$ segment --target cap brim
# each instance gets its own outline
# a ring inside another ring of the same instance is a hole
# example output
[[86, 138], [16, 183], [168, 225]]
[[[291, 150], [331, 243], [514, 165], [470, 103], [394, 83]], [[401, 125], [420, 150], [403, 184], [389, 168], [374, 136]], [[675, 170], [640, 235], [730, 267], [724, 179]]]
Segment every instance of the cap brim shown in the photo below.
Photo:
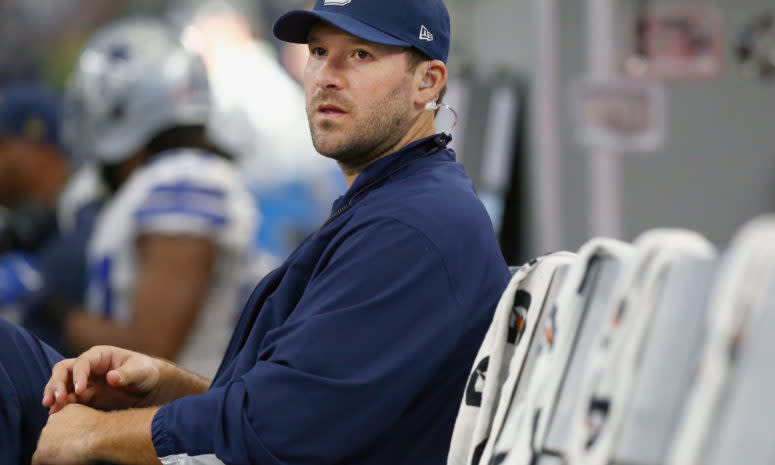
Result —
[[310, 28], [319, 21], [323, 21], [352, 35], [367, 41], [379, 44], [403, 47], [411, 47], [409, 43], [370, 26], [349, 16], [325, 11], [293, 10], [278, 18], [273, 27], [273, 34], [280, 40], [293, 43], [307, 43]]

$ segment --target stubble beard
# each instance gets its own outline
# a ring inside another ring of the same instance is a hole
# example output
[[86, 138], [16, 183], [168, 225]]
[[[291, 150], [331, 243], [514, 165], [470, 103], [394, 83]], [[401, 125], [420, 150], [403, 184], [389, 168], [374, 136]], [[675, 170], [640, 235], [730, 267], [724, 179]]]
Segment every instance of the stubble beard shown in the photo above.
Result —
[[322, 102], [338, 103], [335, 97], [319, 96], [312, 100], [312, 104], [308, 106], [307, 111], [313, 145], [319, 153], [337, 161], [344, 170], [360, 170], [381, 156], [401, 139], [408, 130], [411, 122], [410, 111], [411, 106], [409, 102], [410, 88], [406, 82], [402, 82], [371, 107], [363, 118], [358, 119], [358, 110], [351, 105], [346, 107], [350, 111], [349, 116], [353, 125], [343, 129], [338, 123], [330, 121], [313, 122], [311, 117], [314, 109]]

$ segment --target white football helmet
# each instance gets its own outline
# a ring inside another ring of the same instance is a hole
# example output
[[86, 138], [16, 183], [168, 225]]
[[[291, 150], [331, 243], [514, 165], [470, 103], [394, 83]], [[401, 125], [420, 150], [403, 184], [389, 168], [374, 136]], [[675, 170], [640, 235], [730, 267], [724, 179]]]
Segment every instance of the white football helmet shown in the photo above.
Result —
[[200, 56], [184, 47], [172, 27], [158, 19], [139, 17], [119, 21], [104, 27], [93, 34], [82, 50], [69, 81], [65, 97], [62, 136], [64, 142], [71, 152], [103, 164], [113, 164], [129, 158], [140, 150], [155, 136], [167, 129], [187, 125], [206, 125], [211, 110], [210, 93], [205, 65]]

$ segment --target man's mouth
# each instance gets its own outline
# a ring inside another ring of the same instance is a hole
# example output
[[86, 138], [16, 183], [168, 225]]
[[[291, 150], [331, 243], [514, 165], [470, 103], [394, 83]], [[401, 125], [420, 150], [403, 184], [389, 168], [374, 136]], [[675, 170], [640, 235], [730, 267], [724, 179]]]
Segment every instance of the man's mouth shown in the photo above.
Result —
[[326, 104], [317, 106], [317, 114], [327, 117], [332, 117], [341, 116], [347, 114], [345, 110], [338, 106], [330, 104]]

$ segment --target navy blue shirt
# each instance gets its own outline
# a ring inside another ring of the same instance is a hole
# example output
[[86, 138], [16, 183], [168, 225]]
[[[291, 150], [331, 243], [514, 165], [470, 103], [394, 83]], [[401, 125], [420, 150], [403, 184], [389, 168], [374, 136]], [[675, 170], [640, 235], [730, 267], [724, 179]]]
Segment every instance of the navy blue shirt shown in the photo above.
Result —
[[281, 267], [269, 274], [255, 289], [242, 314], [227, 353], [208, 393], [184, 398], [162, 407], [152, 422], [153, 440], [158, 457], [215, 455], [228, 464], [351, 464], [445, 463], [454, 422], [470, 367], [510, 276], [488, 216], [452, 150], [437, 136], [416, 142], [368, 166], [332, 208], [338, 215], [302, 244]]

